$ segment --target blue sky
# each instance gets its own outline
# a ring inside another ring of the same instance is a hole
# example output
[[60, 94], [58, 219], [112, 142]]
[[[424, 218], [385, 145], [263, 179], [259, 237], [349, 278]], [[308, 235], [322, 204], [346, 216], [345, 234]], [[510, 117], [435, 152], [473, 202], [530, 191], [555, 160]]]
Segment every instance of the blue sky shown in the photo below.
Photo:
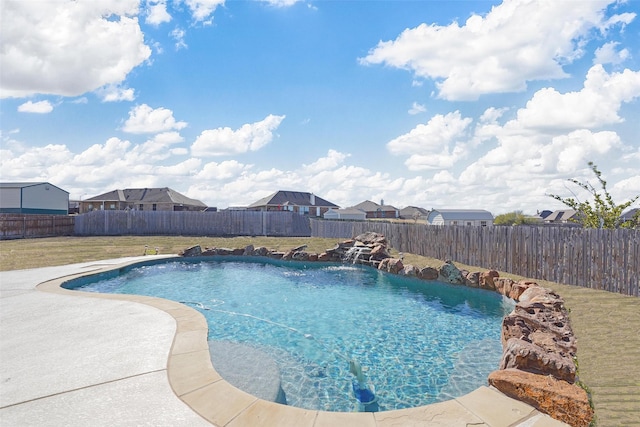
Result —
[[566, 183], [569, 177], [597, 184], [586, 163], [591, 160], [599, 166], [617, 203], [640, 194], [640, 1], [515, 0], [511, 1], [353, 1], [89, 0], [2, 0], [1, 6], [0, 91], [0, 181], [48, 181], [70, 192], [71, 199], [87, 198], [118, 188], [169, 187], [217, 208], [247, 205], [277, 190], [310, 191], [345, 208], [369, 200], [405, 207], [486, 209], [496, 214], [519, 210], [527, 213], [564, 207], [547, 194], [588, 197]]

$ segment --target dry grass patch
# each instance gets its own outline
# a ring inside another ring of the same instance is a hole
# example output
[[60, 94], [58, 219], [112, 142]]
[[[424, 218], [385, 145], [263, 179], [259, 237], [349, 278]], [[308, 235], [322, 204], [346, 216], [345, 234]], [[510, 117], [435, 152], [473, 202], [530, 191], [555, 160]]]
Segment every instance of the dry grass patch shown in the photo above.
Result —
[[62, 237], [20, 240], [0, 241], [0, 271], [45, 267], [131, 256], [140, 256], [145, 254], [145, 246], [154, 251], [157, 247], [160, 254], [177, 254], [182, 250], [191, 246], [235, 248], [242, 247], [252, 244], [256, 247], [263, 246], [273, 250], [282, 251], [306, 244], [310, 252], [321, 252], [336, 245], [337, 239], [299, 238], [247, 237], [222, 238], [212, 237], [162, 236], [101, 236], [99, 237]]

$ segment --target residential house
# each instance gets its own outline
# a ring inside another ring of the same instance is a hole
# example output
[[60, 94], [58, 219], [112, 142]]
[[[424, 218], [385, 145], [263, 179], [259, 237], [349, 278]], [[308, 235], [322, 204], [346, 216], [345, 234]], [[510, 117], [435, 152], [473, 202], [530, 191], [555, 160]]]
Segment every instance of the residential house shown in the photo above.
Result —
[[346, 208], [344, 209], [330, 209], [322, 215], [325, 219], [340, 220], [366, 220], [366, 213], [361, 210], [353, 208]]
[[168, 187], [162, 188], [147, 188], [115, 190], [93, 197], [84, 200], [80, 202], [80, 213], [84, 213], [96, 210], [137, 210], [160, 211], [202, 211], [207, 208], [207, 205], [198, 200], [190, 198]]
[[541, 220], [543, 220], [553, 213], [552, 211], [548, 210], [537, 211], [537, 217]]
[[636, 219], [636, 215], [640, 215], [639, 213], [640, 209], [638, 208], [633, 208], [623, 213], [620, 218], [620, 222], [623, 223], [627, 221], [631, 222], [636, 221], [635, 224], [634, 222], [635, 226], [636, 227], [640, 226], [640, 216], [637, 221]]
[[47, 182], [18, 182], [16, 183], [0, 183], [0, 213], [63, 215], [67, 215], [69, 207], [69, 192]]
[[555, 225], [560, 224], [567, 225], [579, 225], [579, 213], [575, 210], [557, 210], [546, 216], [543, 220], [545, 224], [550, 224]]
[[391, 205], [385, 205], [382, 199], [380, 204], [367, 200], [351, 207], [353, 208], [361, 210], [366, 213], [366, 218], [399, 218], [399, 210]]
[[459, 209], [434, 209], [427, 215], [427, 221], [429, 225], [451, 225], [474, 226], [493, 226], [493, 215], [489, 212], [485, 210]]
[[320, 217], [330, 209], [334, 209], [339, 208], [339, 206], [313, 194], [308, 192], [286, 191], [280, 190], [253, 203], [247, 207], [247, 210], [258, 211], [289, 211], [312, 217]]
[[424, 219], [428, 216], [429, 212], [428, 210], [420, 207], [408, 206], [399, 210], [399, 217], [403, 219], [410, 219], [414, 220], [419, 219]]

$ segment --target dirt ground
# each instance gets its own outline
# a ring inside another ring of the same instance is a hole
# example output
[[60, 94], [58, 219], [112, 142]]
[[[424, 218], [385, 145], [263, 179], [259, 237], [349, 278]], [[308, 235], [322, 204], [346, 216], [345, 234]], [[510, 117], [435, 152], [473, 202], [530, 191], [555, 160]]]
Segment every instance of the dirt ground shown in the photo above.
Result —
[[[640, 299], [590, 289], [547, 282], [539, 278], [530, 278], [537, 280], [539, 284], [552, 288], [564, 298], [569, 309], [572, 325], [578, 341], [579, 378], [591, 391], [599, 427], [618, 426], [640, 426]], [[237, 248], [252, 244], [256, 247], [264, 246], [269, 249], [283, 251], [305, 244], [309, 252], [321, 252], [334, 246], [341, 239], [247, 237], [225, 238], [196, 237], [136, 236], [117, 237], [65, 237], [4, 241], [0, 241], [0, 271], [51, 266], [152, 253], [175, 254], [190, 246]], [[419, 267], [439, 267], [443, 261], [404, 253], [404, 261]], [[456, 263], [457, 267], [473, 271], [482, 271], [483, 267], [463, 265]], [[501, 276], [518, 277], [501, 272]]]

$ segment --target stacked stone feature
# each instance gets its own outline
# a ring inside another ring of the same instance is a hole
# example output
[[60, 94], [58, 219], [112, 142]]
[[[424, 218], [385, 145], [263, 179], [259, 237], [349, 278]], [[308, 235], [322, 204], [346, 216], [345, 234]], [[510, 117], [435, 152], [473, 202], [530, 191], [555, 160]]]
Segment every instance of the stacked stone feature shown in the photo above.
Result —
[[517, 301], [514, 310], [503, 319], [502, 335], [503, 355], [499, 369], [489, 375], [488, 383], [509, 396], [525, 402], [556, 419], [577, 427], [588, 426], [593, 418], [593, 410], [590, 406], [588, 396], [584, 389], [576, 384], [576, 341], [563, 300], [558, 294], [531, 281], [522, 281], [514, 283], [506, 282], [496, 288]]

